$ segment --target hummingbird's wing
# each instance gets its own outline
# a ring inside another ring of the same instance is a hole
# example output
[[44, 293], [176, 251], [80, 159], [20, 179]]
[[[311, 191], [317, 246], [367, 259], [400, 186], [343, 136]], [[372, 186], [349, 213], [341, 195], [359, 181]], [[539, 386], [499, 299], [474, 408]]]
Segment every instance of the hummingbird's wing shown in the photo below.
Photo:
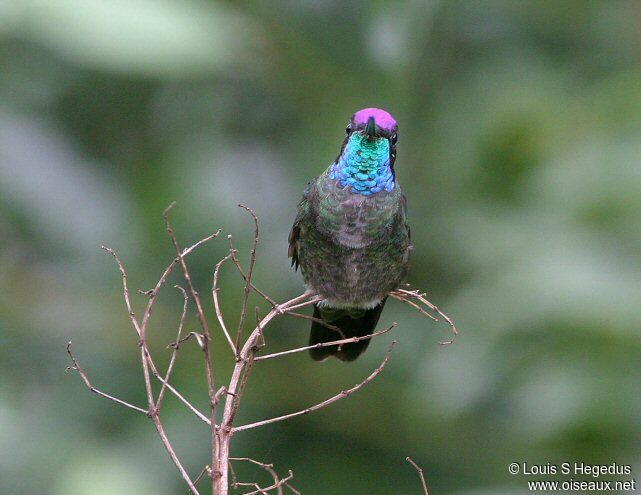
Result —
[[407, 230], [408, 240], [411, 246], [411, 229], [409, 224], [407, 220], [408, 213], [407, 200], [405, 194], [402, 194], [400, 199], [401, 205], [401, 209], [403, 216], [403, 221]]
[[295, 221], [289, 234], [288, 241], [288, 255], [292, 260], [290, 265], [294, 267], [295, 271], [297, 270], [299, 265], [298, 250], [297, 246], [300, 233], [300, 220], [298, 217]]
[[298, 248], [298, 244], [300, 233], [300, 224], [304, 216], [308, 211], [308, 198], [310, 187], [316, 180], [316, 178], [308, 183], [303, 193], [303, 197], [298, 206], [298, 213], [288, 237], [288, 256], [292, 259], [291, 264], [297, 271], [299, 265]]

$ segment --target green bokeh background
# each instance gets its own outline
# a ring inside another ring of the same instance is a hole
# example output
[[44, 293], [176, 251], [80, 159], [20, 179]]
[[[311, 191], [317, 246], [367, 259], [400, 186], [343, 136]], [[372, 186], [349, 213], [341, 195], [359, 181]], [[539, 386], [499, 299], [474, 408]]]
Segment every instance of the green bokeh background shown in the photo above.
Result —
[[[397, 303], [388, 304], [381, 323], [400, 322], [398, 329], [377, 340], [357, 363], [314, 363], [304, 354], [257, 365], [237, 421], [242, 424], [306, 407], [362, 380], [380, 361], [391, 339], [399, 340], [386, 371], [358, 394], [317, 413], [236, 435], [232, 453], [275, 463], [279, 471], [294, 470], [296, 487], [304, 493], [355, 494], [421, 493], [418, 478], [404, 458], [410, 454], [424, 467], [432, 494], [527, 494], [526, 477], [508, 475], [508, 462], [578, 461], [629, 464], [638, 478], [641, 464], [641, 3], [634, 1], [335, 1], [214, 2], [202, 0], [1, 0], [0, 5], [0, 494], [170, 494], [186, 492], [148, 420], [88, 393], [77, 376], [65, 374], [67, 340], [73, 340], [76, 353], [97, 387], [140, 405], [145, 399], [135, 336], [128, 322], [115, 265], [99, 244], [115, 248], [128, 269], [132, 288], [150, 289], [173, 254], [159, 215], [172, 200], [179, 202], [171, 220], [184, 246], [219, 228], [234, 235], [245, 262], [253, 225], [236, 204], [245, 201], [261, 216], [263, 233], [255, 282], [278, 300], [301, 292], [300, 276], [288, 267], [286, 239], [303, 186], [336, 157], [348, 117], [361, 106], [387, 108], [400, 123], [397, 175], [408, 197], [415, 250], [410, 280], [455, 319], [463, 334], [453, 346], [437, 345], [448, 336], [447, 327], [429, 322]], [[191, 473], [197, 473], [207, 461], [207, 430], [169, 397], [161, 413], [170, 436]], [[158, 362], [165, 363], [182, 304], [173, 277], [157, 303], [150, 332]], [[206, 405], [200, 352], [186, 345], [178, 361], [175, 384], [204, 410]], [[227, 252], [220, 238], [188, 260], [214, 326], [209, 294], [213, 264]], [[268, 329], [270, 350], [305, 345], [308, 323], [284, 318]], [[233, 327], [243, 288], [230, 266], [221, 275], [223, 306]], [[217, 333], [214, 353], [221, 382], [228, 374], [229, 355]], [[145, 296], [134, 295], [136, 310], [141, 311]], [[246, 468], [245, 479], [262, 476]], [[199, 328], [192, 314], [187, 330]]]

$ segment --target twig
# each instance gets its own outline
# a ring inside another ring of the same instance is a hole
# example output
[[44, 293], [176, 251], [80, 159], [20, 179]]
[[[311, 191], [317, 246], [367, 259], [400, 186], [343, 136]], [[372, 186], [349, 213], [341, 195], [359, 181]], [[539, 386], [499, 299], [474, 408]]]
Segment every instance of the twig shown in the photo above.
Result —
[[240, 204], [238, 206], [246, 210], [253, 218], [255, 226], [255, 235], [251, 250], [250, 262], [245, 280], [246, 280], [243, 297], [237, 333], [235, 342], [235, 346], [237, 358], [239, 357], [238, 351], [240, 344], [240, 339], [242, 330], [246, 315], [249, 295], [251, 288], [251, 281], [254, 265], [255, 267], [257, 246], [260, 238], [259, 235], [259, 224], [258, 219], [254, 211], [246, 205]]
[[149, 354], [147, 349], [144, 329], [139, 325], [132, 307], [129, 295], [127, 279], [127, 274], [121, 261], [114, 250], [105, 246], [101, 246], [101, 248], [112, 255], [116, 262], [120, 272], [123, 288], [123, 295], [128, 312], [130, 320], [139, 338], [139, 345], [146, 393], [150, 413], [155, 408], [153, 392], [151, 384], [148, 358]]
[[424, 475], [423, 469], [416, 464], [411, 458], [412, 457], [407, 456], [406, 459], [417, 471], [420, 477], [421, 482], [422, 484], [424, 495], [429, 495], [428, 489]]
[[[150, 297], [143, 315], [142, 322], [139, 330], [135, 323], [138, 323], [131, 320], [139, 335], [146, 333], [146, 329], [149, 321], [154, 303], [161, 287], [165, 283], [173, 268], [179, 261], [180, 257], [184, 258], [197, 248], [209, 241], [217, 237], [221, 232], [220, 228], [219, 230], [200, 240], [183, 250], [180, 256], [176, 256], [168, 266], [167, 266], [153, 289], [143, 292]], [[167, 383], [166, 387], [182, 402], [202, 420], [209, 424], [211, 422], [183, 397], [174, 387]], [[146, 358], [153, 374], [161, 383], [165, 383], [158, 370], [150, 354], [147, 352]], [[111, 249], [102, 247], [107, 251], [112, 253], [118, 263], [119, 261]], [[119, 266], [122, 274], [123, 268], [119, 262]], [[127, 298], [126, 300], [128, 308], [131, 308]]]
[[259, 484], [255, 482], [240, 482], [236, 481], [238, 482], [232, 483], [233, 488], [248, 487], [253, 487], [256, 489], [254, 493], [259, 493], [263, 495], [269, 495], [268, 492], [261, 488]]
[[[233, 432], [233, 420], [236, 414], [239, 403], [235, 399], [241, 383], [247, 361], [255, 346], [256, 341], [261, 335], [261, 326], [257, 326], [248, 337], [239, 353], [239, 357], [236, 361], [229, 384], [220, 427], [218, 431], [219, 441], [218, 463], [222, 468], [214, 476], [214, 489], [226, 490], [228, 475], [227, 470], [229, 455], [229, 445]], [[310, 292], [305, 293], [273, 308], [261, 321], [262, 327], [266, 326], [272, 319], [281, 314], [290, 307], [314, 297]]]
[[344, 334], [339, 327], [330, 324], [319, 318], [304, 314], [291, 311], [286, 311], [288, 312], [283, 313], [288, 316], [309, 320], [320, 324], [325, 327], [338, 333], [344, 338], [345, 338]]
[[370, 382], [383, 370], [387, 363], [396, 341], [393, 341], [390, 346], [381, 364], [366, 378], [362, 382], [347, 390], [342, 391], [330, 398], [320, 403], [300, 411], [281, 416], [244, 425], [232, 428], [234, 433], [240, 431], [258, 427], [292, 418], [312, 412], [327, 406], [335, 402], [352, 394]]
[[141, 413], [147, 415], [148, 411], [105, 393], [93, 387], [84, 371], [77, 361], [72, 352], [72, 342], [68, 341], [66, 348], [67, 352], [73, 362], [73, 366], [67, 367], [66, 371], [73, 370], [77, 371], [83, 382], [90, 391], [100, 396]]
[[[231, 259], [234, 265], [245, 282], [247, 281], [247, 277], [244, 272], [236, 255], [237, 251], [234, 247], [233, 242], [233, 238], [232, 234], [227, 236]], [[266, 293], [255, 286], [253, 282], [250, 283], [251, 288], [264, 299], [273, 307], [277, 305], [277, 302], [270, 298]]]
[[[153, 306], [160, 289], [167, 279], [176, 264], [178, 264], [180, 258], [184, 258], [194, 250], [205, 243], [217, 237], [221, 232], [220, 228], [219, 230], [200, 240], [182, 251], [179, 256], [176, 256], [163, 272], [160, 278], [153, 289], [152, 289], [144, 293], [149, 295], [149, 300], [143, 316], [141, 325], [142, 329], [146, 329], [151, 313]], [[165, 210], [166, 213], [169, 210]]]
[[[193, 285], [189, 271], [181, 251], [175, 235], [168, 221], [168, 213], [175, 204], [173, 201], [162, 214], [167, 232], [174, 246], [180, 264], [182, 269], [184, 278], [187, 282], [192, 298], [196, 306], [198, 319], [205, 337], [207, 341], [211, 340], [210, 334], [199, 296]], [[208, 382], [211, 382], [210, 396], [213, 397], [215, 387], [213, 386], [214, 382], [213, 371], [211, 366], [211, 362], [208, 358], [207, 362]], [[209, 359], [208, 345], [205, 350]]]
[[211, 469], [209, 465], [206, 465], [199, 474], [194, 481], [194, 485], [198, 484], [199, 481], [203, 478], [206, 473], [209, 474], [211, 473]]
[[[251, 463], [256, 465], [260, 467], [270, 474], [273, 480], [275, 485], [278, 485], [277, 490], [277, 495], [282, 495], [282, 484], [279, 485], [280, 479], [274, 468], [273, 464], [263, 463], [248, 457], [238, 457], [236, 458], [230, 458], [229, 461], [243, 461]], [[236, 483], [235, 473], [233, 473], [233, 478]], [[296, 490], [293, 491], [296, 493]]]
[[169, 343], [166, 348], [178, 348], [182, 343], [186, 342], [191, 339], [191, 336], [195, 338], [198, 344], [199, 348], [203, 348], [205, 339], [203, 335], [197, 332], [191, 331], [184, 337], [177, 341]]
[[283, 485], [285, 486], [293, 493], [296, 495], [303, 495], [298, 490], [293, 487], [290, 483], [287, 482]]
[[[323, 300], [324, 299], [320, 296], [313, 296], [312, 298], [306, 301], [296, 304], [287, 307], [288, 312], [291, 312], [293, 310], [312, 305]], [[281, 310], [280, 313], [283, 313], [282, 309], [284, 309], [280, 306], [276, 306], [276, 310]]]
[[107, 246], [101, 245], [101, 249], [111, 254], [114, 258], [116, 262], [121, 275], [122, 282], [123, 286], [123, 293], [129, 317], [131, 322], [139, 337], [142, 338], [142, 333], [134, 312], [132, 306], [129, 295], [126, 272], [123, 265], [115, 251]]
[[435, 321], [439, 321], [438, 320], [410, 300], [411, 297], [423, 304], [443, 318], [449, 325], [453, 335], [451, 339], [443, 342], [438, 342], [442, 345], [447, 345], [452, 344], [458, 335], [458, 331], [455, 325], [451, 319], [435, 305], [425, 298], [425, 294], [421, 293], [417, 290], [412, 291], [399, 288], [389, 294], [396, 299], [407, 303], [419, 310], [423, 314]]
[[266, 341], [263, 332], [261, 324], [260, 313], [259, 315], [260, 310], [256, 305], [255, 310], [255, 315], [258, 333], [259, 333], [260, 341], [256, 346], [256, 351], [258, 351], [264, 347], [266, 346]]
[[257, 493], [264, 493], [277, 488], [277, 495], [282, 495], [282, 486], [286, 485], [291, 489], [293, 493], [300, 495], [300, 493], [292, 487], [287, 482], [293, 478], [293, 474], [291, 470], [288, 471], [288, 476], [282, 479], [281, 480], [273, 467], [273, 464], [269, 464], [260, 462], [248, 457], [243, 457], [231, 458], [230, 456], [229, 461], [243, 461], [252, 463], [260, 467], [270, 474], [274, 482], [271, 486], [264, 488], [260, 488], [257, 483], [246, 483], [238, 482], [235, 472], [230, 463], [230, 469], [232, 472], [232, 484], [236, 486], [255, 486], [257, 491], [246, 493], [242, 495], [253, 495]]
[[229, 415], [226, 419], [226, 423], [229, 427], [232, 425], [239, 406], [240, 401], [255, 360], [256, 352], [261, 348], [261, 344], [257, 344], [256, 342], [260, 337], [263, 347], [265, 340], [262, 332], [261, 321], [259, 314], [259, 310], [256, 306], [255, 311], [257, 324], [256, 329], [257, 333], [253, 340], [253, 344], [248, 350], [247, 358], [243, 359], [244, 363], [242, 376], [239, 384], [236, 389], [232, 401], [233, 399], [234, 404]]
[[398, 324], [395, 322], [385, 329], [374, 333], [359, 337], [353, 337], [329, 342], [325, 342], [298, 348], [288, 350], [257, 357], [256, 356], [255, 361], [270, 359], [307, 350], [312, 349], [357, 342], [363, 340], [371, 339], [382, 334], [386, 333], [395, 327]]
[[91, 385], [90, 381], [73, 354], [71, 349], [72, 343], [68, 341], [67, 348], [67, 352], [75, 365], [66, 369], [77, 371], [83, 381], [90, 391], [115, 402], [122, 405], [142, 413], [151, 418], [158, 432], [165, 447], [184, 480], [189, 487], [192, 494], [199, 495], [199, 493], [190, 479], [176, 455], [171, 445], [157, 416], [156, 412], [151, 413], [143, 409], [100, 391]]
[[167, 389], [171, 392], [189, 409], [202, 421], [208, 425], [211, 425], [211, 421], [185, 398], [182, 394], [175, 389], [172, 385], [167, 382], [165, 382], [163, 377], [161, 377], [157, 370], [154, 372], [152, 368], [154, 375], [162, 384], [166, 384]]
[[218, 477], [220, 470], [218, 464], [218, 442], [216, 426], [216, 416], [215, 383], [214, 373], [211, 361], [209, 349], [209, 343], [211, 340], [209, 329], [205, 318], [200, 299], [193, 285], [189, 271], [174, 233], [168, 221], [168, 213], [175, 203], [171, 203], [165, 210], [162, 215], [165, 222], [166, 229], [174, 247], [186, 281], [195, 304], [199, 321], [205, 337], [203, 349], [205, 363], [210, 409], [211, 440], [210, 444], [211, 454], [211, 465], [214, 472], [214, 478]]
[[180, 286], [176, 285], [175, 288], [179, 289], [183, 296], [183, 307], [179, 323], [175, 342], [173, 346], [173, 350], [164, 380], [162, 380], [162, 384], [156, 403], [156, 408], [159, 412], [162, 401], [171, 373], [172, 373], [181, 340], [181, 336], [187, 311], [188, 301], [188, 297], [186, 291]]
[[230, 253], [218, 262], [215, 266], [213, 278], [212, 296], [213, 298], [214, 307], [219, 324], [234, 355], [237, 356], [237, 348], [232, 340], [224, 321], [218, 296], [219, 292], [218, 282], [220, 269], [223, 263], [229, 259], [232, 255]]
[[[140, 339], [140, 348], [144, 379], [149, 409], [146, 413], [148, 417], [152, 420], [164, 446], [181, 475], [183, 479], [188, 486], [193, 495], [200, 495], [195, 487], [188, 474], [182, 465], [165, 433], [159, 418], [154, 399], [150, 376], [150, 369], [151, 357], [147, 347], [144, 328], [139, 325], [131, 306], [128, 289], [126, 272], [123, 265], [114, 250], [113, 250], [102, 245], [103, 249], [111, 254], [116, 261], [120, 271], [123, 285], [123, 291], [124, 297], [131, 321]], [[149, 317], [146, 311], [145, 316]]]
[[[280, 305], [255, 286], [252, 279], [257, 257], [257, 249], [260, 238], [258, 217], [252, 209], [242, 204], [238, 204], [253, 217], [255, 228], [249, 263], [246, 274], [240, 263], [230, 235], [228, 239], [230, 252], [214, 266], [212, 291], [213, 303], [217, 318], [227, 342], [236, 358], [228, 386], [216, 391], [212, 358], [210, 349], [212, 338], [200, 299], [191, 278], [185, 257], [195, 249], [220, 234], [220, 230], [200, 240], [186, 249], [181, 249], [168, 220], [168, 214], [175, 202], [163, 212], [165, 226], [175, 251], [175, 257], [165, 269], [153, 289], [143, 292], [149, 298], [141, 318], [136, 317], [131, 303], [125, 268], [113, 249], [101, 246], [115, 258], [122, 278], [123, 294], [130, 321], [138, 336], [148, 407], [144, 409], [116, 398], [94, 388], [72, 353], [70, 341], [66, 349], [74, 365], [67, 368], [76, 370], [89, 390], [112, 401], [146, 415], [151, 419], [164, 446], [188, 487], [192, 495], [200, 495], [195, 485], [207, 475], [212, 479], [212, 494], [217, 495], [228, 495], [228, 476], [231, 471], [233, 488], [250, 487], [255, 489], [242, 495], [268, 494], [272, 491], [281, 495], [286, 488], [296, 495], [301, 494], [287, 482], [293, 478], [293, 472], [281, 479], [271, 465], [248, 458], [230, 458], [230, 441], [235, 432], [263, 426], [313, 412], [351, 395], [372, 381], [386, 367], [396, 341], [391, 343], [381, 363], [360, 383], [306, 409], [277, 417], [235, 427], [234, 423], [248, 379], [256, 361], [279, 357], [321, 347], [340, 346], [373, 338], [391, 330], [397, 324], [365, 336], [345, 338], [339, 328], [318, 318], [297, 312], [297, 310], [321, 302], [323, 297], [309, 291]], [[210, 428], [211, 461], [192, 482], [167, 437], [159, 416], [160, 409], [167, 390], [174, 394], [185, 406]], [[175, 339], [168, 347], [173, 350], [164, 376], [159, 372], [149, 351], [146, 339], [151, 313], [159, 292], [176, 265], [180, 265], [187, 289], [176, 286], [183, 294], [183, 307]], [[265, 328], [275, 318], [283, 315], [310, 320], [325, 326], [344, 338], [336, 340], [287, 350], [257, 357], [257, 353], [265, 346]], [[193, 336], [198, 342], [204, 354], [210, 410], [209, 417], [199, 411], [169, 383], [176, 364], [180, 345]], [[234, 340], [225, 323], [220, 301], [219, 276], [222, 265], [230, 258], [244, 281], [241, 312]], [[389, 293], [392, 297], [409, 305], [434, 321], [438, 321], [429, 311], [439, 315], [450, 325], [453, 334], [452, 343], [458, 332], [451, 319], [425, 298], [425, 294], [403, 288]], [[271, 476], [273, 483], [266, 488], [255, 482], [239, 482], [231, 464], [232, 460], [249, 461], [259, 466]], [[262, 320], [256, 307], [256, 325], [247, 338], [240, 343], [246, 321], [250, 294], [252, 290], [272, 306]], [[193, 299], [202, 333], [190, 332], [183, 336], [189, 297]], [[151, 373], [162, 383], [156, 400], [151, 383]], [[217, 404], [225, 397], [220, 426], [216, 422]], [[407, 460], [419, 471], [425, 494], [428, 495], [423, 472], [408, 456]]]
[[165, 447], [170, 457], [178, 469], [184, 481], [185, 481], [193, 495], [200, 495], [194, 484], [187, 473], [172, 447], [164, 431], [164, 429], [157, 414], [151, 414], [151, 418], [155, 426], [163, 444]]
[[394, 291], [390, 293], [390, 296], [413, 307], [419, 311], [420, 313], [429, 318], [434, 322], [438, 322], [437, 318], [430, 314], [414, 302], [410, 300], [404, 295], [397, 293]]
[[293, 478], [293, 473], [290, 469], [287, 477], [281, 479], [277, 482], [270, 486], [265, 488], [256, 490], [251, 492], [247, 492], [242, 495], [255, 495], [261, 493], [267, 492], [274, 489], [279, 488], [285, 483]]

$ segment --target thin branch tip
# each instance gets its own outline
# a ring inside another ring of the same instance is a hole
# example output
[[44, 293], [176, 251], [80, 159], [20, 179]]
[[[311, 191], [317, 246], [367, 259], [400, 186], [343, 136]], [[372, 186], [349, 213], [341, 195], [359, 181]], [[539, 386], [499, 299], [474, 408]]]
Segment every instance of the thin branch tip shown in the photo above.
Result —
[[176, 201], [172, 201], [163, 211], [162, 216], [163, 219], [167, 220], [168, 213], [177, 205], [177, 202]]
[[415, 469], [418, 472], [423, 490], [424, 495], [429, 495], [428, 489], [424, 475], [424, 471], [410, 456], [406, 456], [406, 461], [410, 463]]

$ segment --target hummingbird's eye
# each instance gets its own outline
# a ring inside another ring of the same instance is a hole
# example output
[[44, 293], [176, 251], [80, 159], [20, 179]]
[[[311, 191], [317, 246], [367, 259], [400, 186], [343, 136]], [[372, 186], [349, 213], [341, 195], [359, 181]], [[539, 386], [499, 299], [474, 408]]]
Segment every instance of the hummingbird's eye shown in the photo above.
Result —
[[392, 145], [396, 144], [398, 140], [398, 137], [397, 133], [394, 133], [390, 138]]
[[352, 130], [352, 126], [351, 123], [349, 123], [346, 128], [345, 131], [348, 136], [350, 134]]

